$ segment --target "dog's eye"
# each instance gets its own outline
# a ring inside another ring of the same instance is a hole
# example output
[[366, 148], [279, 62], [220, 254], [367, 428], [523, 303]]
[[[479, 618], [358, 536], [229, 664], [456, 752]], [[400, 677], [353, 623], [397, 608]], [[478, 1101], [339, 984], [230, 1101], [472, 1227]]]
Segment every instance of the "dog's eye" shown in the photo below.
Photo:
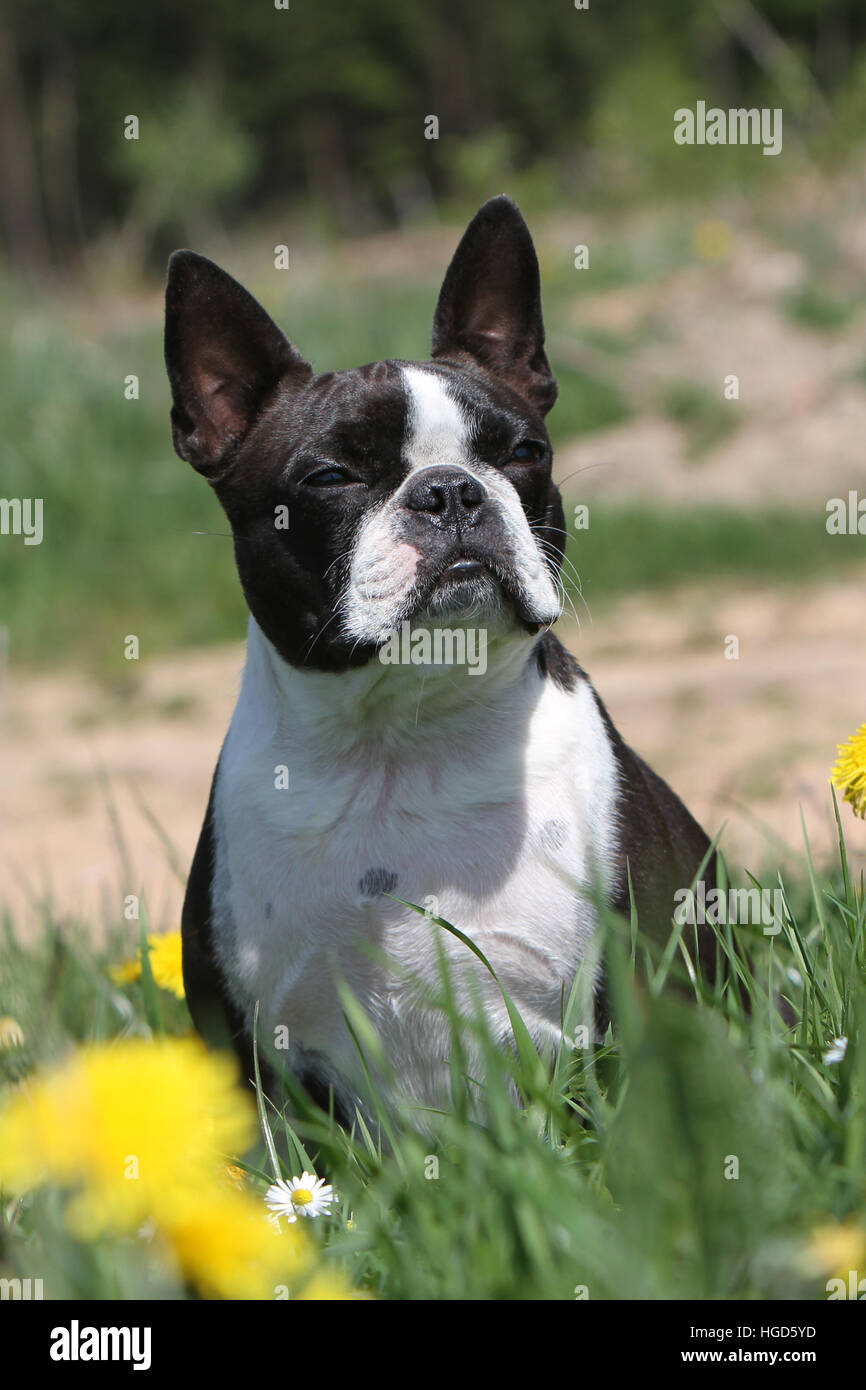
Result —
[[517, 444], [511, 451], [511, 462], [522, 463], [530, 463], [538, 461], [544, 454], [544, 446], [539, 442], [531, 440], [525, 440]]
[[345, 469], [341, 465], [327, 464], [316, 468], [303, 479], [303, 483], [315, 487], [325, 487], [338, 486], [358, 481]]

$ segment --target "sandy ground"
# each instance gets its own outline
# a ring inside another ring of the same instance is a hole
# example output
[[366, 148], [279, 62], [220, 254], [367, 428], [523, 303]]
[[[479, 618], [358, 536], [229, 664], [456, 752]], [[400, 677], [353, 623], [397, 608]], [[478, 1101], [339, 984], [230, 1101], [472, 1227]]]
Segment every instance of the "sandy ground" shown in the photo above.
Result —
[[[628, 500], [643, 497], [672, 504], [800, 507], [824, 516], [826, 501], [864, 483], [862, 442], [866, 433], [866, 396], [860, 376], [864, 361], [864, 316], [860, 310], [843, 329], [831, 335], [799, 328], [783, 315], [781, 299], [808, 282], [807, 266], [800, 256], [764, 245], [754, 236], [740, 235], [735, 255], [720, 265], [689, 267], [647, 286], [630, 286], [574, 302], [573, 339], [579, 356], [587, 329], [648, 334], [650, 340], [617, 369], [596, 363], [616, 381], [626, 383], [635, 414], [621, 426], [578, 438], [556, 452], [557, 479], [578, 477], [581, 494]], [[659, 395], [672, 384], [685, 381], [702, 388], [731, 412], [731, 432], [696, 458], [688, 456], [688, 431], [658, 412]], [[560, 335], [550, 343], [553, 360], [568, 359], [570, 341]], [[739, 379], [739, 399], [725, 401], [722, 387], [731, 373]], [[848, 230], [866, 233], [866, 218], [861, 217]]]
[[[802, 589], [716, 592], [696, 589], [659, 597], [636, 596], [562, 633], [589, 672], [624, 736], [667, 778], [711, 833], [722, 827], [731, 862], [757, 871], [764, 864], [797, 864], [801, 805], [817, 853], [831, 845], [827, 777], [837, 746], [865, 717], [866, 645], [861, 634], [865, 570], [838, 583]], [[143, 663], [136, 688], [122, 695], [80, 675], [11, 677], [6, 684], [0, 735], [7, 750], [2, 795], [2, 896], [25, 931], [37, 930], [46, 900], [63, 919], [81, 918], [97, 930], [120, 915], [125, 895], [145, 891], [151, 921], [159, 927], [177, 926], [186, 872], [204, 813], [211, 774], [236, 696], [243, 652], [241, 644]], [[845, 809], [851, 851], [858, 863], [866, 863], [866, 827]], [[739, 659], [725, 659], [725, 638], [739, 638]]]

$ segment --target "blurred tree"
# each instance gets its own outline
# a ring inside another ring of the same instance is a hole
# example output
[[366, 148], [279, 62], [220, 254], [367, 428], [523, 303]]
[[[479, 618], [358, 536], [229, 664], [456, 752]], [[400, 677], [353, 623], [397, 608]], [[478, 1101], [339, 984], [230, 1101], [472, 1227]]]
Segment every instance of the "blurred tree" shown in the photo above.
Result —
[[31, 274], [46, 270], [49, 254], [31, 125], [22, 89], [14, 38], [0, 16], [0, 161], [3, 173], [2, 222], [10, 257], [18, 270]]
[[[291, 0], [291, 9], [210, 0], [206, 7], [163, 0], [122, 8], [107, 0], [8, 0], [0, 29], [0, 152], [4, 169], [2, 227], [7, 255], [23, 270], [74, 257], [82, 243], [118, 234], [142, 256], [156, 249], [165, 220], [197, 204], [201, 217], [232, 219], [253, 211], [303, 205], [334, 231], [349, 233], [410, 218], [444, 198], [476, 196], [497, 150], [505, 162], [493, 183], [540, 168], [544, 176], [530, 185], [552, 200], [568, 196], [595, 174], [600, 191], [643, 167], [643, 182], [668, 159], [667, 112], [676, 88], [721, 104], [781, 104], [804, 132], [829, 124], [837, 98], [849, 116], [859, 109], [866, 7], [858, 0], [656, 0], [650, 7], [617, 0], [579, 12], [569, 0], [533, 5], [511, 0], [384, 0], [367, 7], [348, 0]], [[123, 141], [122, 120], [132, 112], [141, 121], [141, 141]], [[424, 139], [424, 118], [439, 117], [439, 140]]]
[[114, 240], [114, 250], [129, 263], [142, 263], [165, 227], [177, 228], [188, 242], [203, 236], [206, 224], [214, 220], [221, 200], [241, 188], [255, 173], [257, 161], [252, 141], [221, 108], [220, 81], [211, 69], [196, 73], [191, 81], [147, 113], [145, 127], [137, 140], [120, 140], [112, 152], [110, 167], [120, 186], [127, 189], [128, 200], [121, 228]]

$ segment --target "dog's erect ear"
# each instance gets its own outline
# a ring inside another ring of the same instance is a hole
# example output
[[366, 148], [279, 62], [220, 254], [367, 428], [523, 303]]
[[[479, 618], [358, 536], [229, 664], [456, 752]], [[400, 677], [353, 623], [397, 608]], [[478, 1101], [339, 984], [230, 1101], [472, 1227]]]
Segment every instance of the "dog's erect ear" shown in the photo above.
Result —
[[517, 206], [505, 195], [487, 201], [471, 221], [458, 246], [444, 279], [434, 319], [432, 354], [434, 358], [466, 354], [511, 386], [543, 415], [556, 400], [557, 386], [545, 354], [538, 264], [529, 230]]
[[170, 257], [166, 295], [165, 360], [173, 398], [171, 416], [174, 447], [179, 455], [212, 480], [221, 472], [280, 379], [288, 377], [299, 385], [311, 378], [313, 371], [254, 298], [243, 287], [211, 261], [188, 250], [180, 250]]

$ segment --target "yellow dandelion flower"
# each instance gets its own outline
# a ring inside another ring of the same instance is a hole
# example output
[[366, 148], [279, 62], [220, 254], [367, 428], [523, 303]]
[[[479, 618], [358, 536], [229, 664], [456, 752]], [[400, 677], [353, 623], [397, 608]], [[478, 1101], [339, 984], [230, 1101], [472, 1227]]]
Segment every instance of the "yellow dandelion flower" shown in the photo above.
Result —
[[334, 1270], [320, 1269], [307, 1280], [297, 1294], [297, 1301], [364, 1301], [371, 1296], [354, 1288]]
[[716, 219], [704, 219], [695, 226], [692, 239], [695, 251], [702, 259], [710, 261], [721, 260], [730, 253], [733, 243], [733, 235], [731, 227], [726, 222]]
[[813, 1231], [811, 1239], [805, 1253], [808, 1262], [834, 1277], [846, 1277], [850, 1269], [861, 1269], [866, 1263], [866, 1229], [855, 1220], [850, 1220], [846, 1223], [825, 1225]]
[[205, 1186], [214, 1185], [220, 1153], [242, 1150], [252, 1141], [255, 1127], [253, 1107], [236, 1085], [233, 1060], [210, 1052], [195, 1038], [151, 1040], [137, 1039], [80, 1049], [72, 1058], [13, 1098], [0, 1124], [0, 1184], [17, 1192], [47, 1179], [78, 1190], [67, 1208], [67, 1221], [77, 1234], [87, 1237], [106, 1229], [134, 1230], [151, 1216], [159, 1222], [178, 1216]]
[[844, 793], [844, 799], [851, 803], [854, 813], [862, 817], [866, 817], [866, 724], [863, 724], [848, 740], [846, 744], [839, 745], [837, 751], [837, 760], [831, 772], [831, 779], [834, 785]]
[[[154, 981], [159, 987], [172, 992], [180, 999], [185, 998], [182, 970], [182, 939], [180, 931], [156, 935], [148, 935], [147, 940], [150, 966]], [[125, 984], [135, 982], [141, 978], [142, 968], [140, 950], [133, 959], [109, 968], [109, 975], [116, 984]]]
[[2, 1016], [0, 1020], [0, 1049], [5, 1050], [23, 1046], [24, 1040], [24, 1031], [16, 1019], [10, 1016]]
[[137, 956], [131, 960], [109, 967], [108, 973], [113, 982], [120, 985], [136, 982], [141, 976], [141, 958]]
[[182, 971], [182, 940], [180, 931], [154, 936], [148, 936], [148, 943], [150, 950], [150, 965], [155, 983], [161, 988], [171, 991], [178, 999], [185, 998]]
[[172, 1255], [180, 1273], [206, 1297], [271, 1300], [285, 1292], [305, 1298], [348, 1298], [354, 1296], [339, 1270], [318, 1271], [318, 1250], [299, 1226], [276, 1232], [269, 1225], [259, 1196], [234, 1185], [244, 1170], [220, 1156], [246, 1148], [254, 1137], [254, 1106], [237, 1086], [234, 1060], [208, 1052], [196, 1038], [135, 1040], [84, 1047], [55, 1069], [13, 1096], [0, 1117], [0, 1186], [16, 1192], [47, 1180], [73, 1191], [65, 1210], [68, 1227], [82, 1240], [108, 1232], [150, 1231]]
[[233, 1191], [208, 1192], [163, 1226], [163, 1233], [173, 1251], [181, 1272], [205, 1297], [233, 1299], [273, 1299], [278, 1286], [297, 1287], [300, 1278], [312, 1268], [316, 1251], [301, 1230], [275, 1231], [268, 1223], [257, 1200]]

